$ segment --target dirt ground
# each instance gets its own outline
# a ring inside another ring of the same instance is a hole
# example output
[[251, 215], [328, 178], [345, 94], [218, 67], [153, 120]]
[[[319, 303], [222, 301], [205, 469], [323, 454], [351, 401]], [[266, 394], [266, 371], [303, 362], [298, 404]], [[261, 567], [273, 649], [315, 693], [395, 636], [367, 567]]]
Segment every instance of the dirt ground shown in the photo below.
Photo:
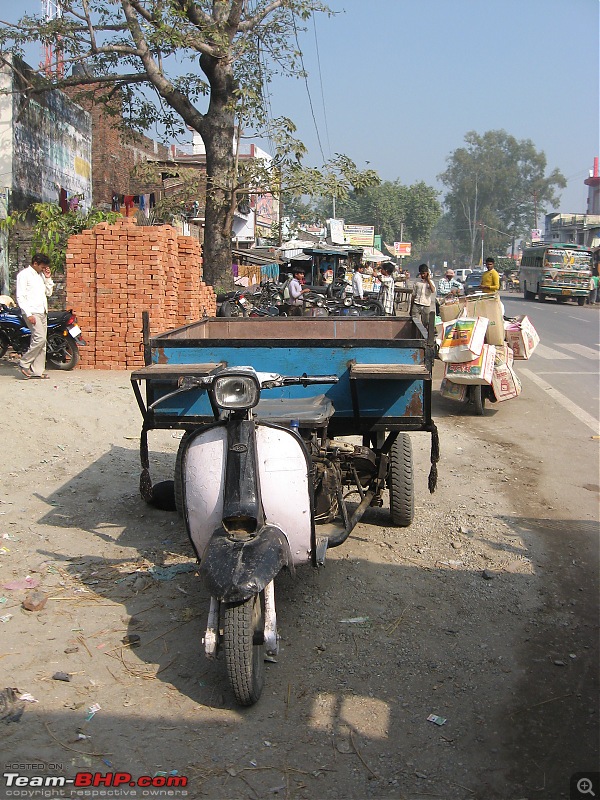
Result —
[[[128, 772], [134, 777], [175, 774], [188, 777], [187, 789], [51, 790], [0, 789], [0, 797], [183, 797], [231, 800], [238, 798], [372, 798], [478, 800], [569, 797], [569, 774], [597, 767], [597, 575], [592, 552], [568, 538], [551, 547], [538, 521], [554, 517], [539, 482], [541, 466], [525, 447], [453, 408], [451, 401], [436, 400], [442, 455], [438, 492], [427, 492], [429, 437], [414, 434], [417, 508], [415, 523], [408, 529], [391, 528], [387, 508], [371, 509], [346, 544], [329, 552], [324, 569], [280, 576], [276, 589], [281, 648], [276, 663], [267, 663], [267, 684], [260, 702], [249, 710], [235, 707], [221, 659], [208, 663], [201, 650], [209, 598], [195, 575], [193, 553], [178, 515], [149, 508], [138, 495], [140, 417], [126, 372], [50, 371], [51, 381], [21, 380], [12, 361], [0, 359], [0, 401], [2, 405], [3, 476], [0, 498], [0, 686], [31, 695], [18, 722], [0, 722], [4, 771], [23, 775]], [[153, 480], [171, 477], [179, 433], [162, 431], [150, 435]], [[48, 599], [40, 611], [26, 611], [21, 604], [34, 587]], [[582, 511], [581, 537], [597, 535], [597, 519]], [[124, 637], [136, 634], [140, 646], [123, 645]], [[427, 719], [432, 714], [447, 719], [441, 726]], [[55, 673], [68, 673], [69, 681], [54, 679]]]

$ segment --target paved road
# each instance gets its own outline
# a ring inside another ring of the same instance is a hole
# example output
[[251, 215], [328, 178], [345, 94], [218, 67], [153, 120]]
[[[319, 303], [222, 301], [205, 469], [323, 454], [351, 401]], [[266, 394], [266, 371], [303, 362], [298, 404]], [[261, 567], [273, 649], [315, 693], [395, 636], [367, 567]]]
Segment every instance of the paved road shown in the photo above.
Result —
[[578, 306], [572, 303], [561, 305], [548, 301], [544, 303], [523, 300], [522, 296], [505, 293], [502, 298], [507, 316], [527, 314], [540, 335], [541, 342], [531, 359], [526, 362], [517, 362], [518, 373], [522, 380], [531, 380], [595, 433], [598, 433], [600, 397], [599, 368], [600, 358], [600, 307]]

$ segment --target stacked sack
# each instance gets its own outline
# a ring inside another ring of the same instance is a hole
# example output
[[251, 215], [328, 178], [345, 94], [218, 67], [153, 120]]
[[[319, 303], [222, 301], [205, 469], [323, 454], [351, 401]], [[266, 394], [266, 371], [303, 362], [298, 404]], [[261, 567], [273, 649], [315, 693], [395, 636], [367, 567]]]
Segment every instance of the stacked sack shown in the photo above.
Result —
[[504, 401], [518, 396], [521, 392], [521, 384], [513, 368], [514, 359], [527, 360], [539, 342], [539, 337], [527, 316], [504, 321], [504, 310], [498, 294], [490, 295], [475, 295], [458, 298], [453, 302], [443, 304], [440, 309], [441, 323], [438, 329], [439, 357], [446, 364], [441, 389], [442, 396], [464, 401], [469, 384], [491, 385], [496, 401]]

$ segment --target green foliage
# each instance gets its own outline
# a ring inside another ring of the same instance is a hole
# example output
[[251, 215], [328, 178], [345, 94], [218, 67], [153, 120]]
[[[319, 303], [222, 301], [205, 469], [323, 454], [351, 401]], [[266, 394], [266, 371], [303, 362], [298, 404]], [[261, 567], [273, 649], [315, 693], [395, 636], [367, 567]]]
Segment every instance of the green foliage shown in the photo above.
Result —
[[483, 234], [485, 255], [504, 253], [511, 242], [536, 226], [537, 219], [558, 202], [557, 190], [566, 186], [565, 178], [557, 168], [546, 176], [546, 155], [536, 150], [531, 140], [518, 140], [503, 130], [493, 130], [480, 135], [473, 131], [465, 135], [466, 146], [457, 149], [447, 159], [448, 168], [438, 177], [448, 190], [444, 200], [452, 226], [453, 238], [462, 257], [470, 264], [477, 258]]
[[0, 228], [11, 234], [19, 224], [24, 224], [29, 217], [33, 219], [32, 231], [31, 256], [35, 253], [44, 253], [51, 259], [51, 269], [53, 273], [64, 273], [66, 262], [66, 253], [68, 240], [70, 236], [81, 233], [84, 229], [91, 229], [97, 224], [105, 221], [111, 224], [120, 218], [120, 214], [113, 212], [106, 212], [96, 209], [90, 209], [87, 213], [80, 210], [70, 211], [63, 213], [60, 207], [55, 203], [34, 203], [27, 212], [14, 212], [5, 219], [0, 221]]
[[[422, 182], [406, 187], [397, 180], [393, 182], [387, 181], [378, 186], [372, 186], [361, 192], [354, 192], [336, 206], [336, 215], [348, 224], [370, 224], [375, 226], [375, 232], [381, 235], [384, 242], [391, 244], [402, 239], [413, 243], [413, 252], [418, 250], [429, 238], [431, 232], [441, 213], [441, 208], [437, 199], [438, 191]], [[324, 197], [325, 207], [320, 206], [319, 210], [322, 214], [327, 206], [331, 207], [330, 201]], [[326, 217], [332, 215], [325, 212]]]

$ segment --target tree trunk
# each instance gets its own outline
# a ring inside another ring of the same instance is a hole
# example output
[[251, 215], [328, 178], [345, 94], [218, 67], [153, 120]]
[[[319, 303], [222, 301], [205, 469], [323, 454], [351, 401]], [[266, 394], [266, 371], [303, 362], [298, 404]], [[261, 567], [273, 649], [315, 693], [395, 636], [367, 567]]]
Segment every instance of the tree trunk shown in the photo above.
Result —
[[211, 97], [208, 110], [204, 117], [201, 133], [205, 145], [207, 179], [205, 213], [205, 235], [203, 249], [203, 272], [205, 281], [214, 287], [227, 290], [233, 286], [231, 246], [232, 248], [232, 217], [231, 210], [235, 180], [235, 158], [233, 148], [234, 126], [233, 102], [235, 87], [234, 79], [227, 65], [204, 55], [201, 59], [201, 66], [208, 78], [211, 86]]

